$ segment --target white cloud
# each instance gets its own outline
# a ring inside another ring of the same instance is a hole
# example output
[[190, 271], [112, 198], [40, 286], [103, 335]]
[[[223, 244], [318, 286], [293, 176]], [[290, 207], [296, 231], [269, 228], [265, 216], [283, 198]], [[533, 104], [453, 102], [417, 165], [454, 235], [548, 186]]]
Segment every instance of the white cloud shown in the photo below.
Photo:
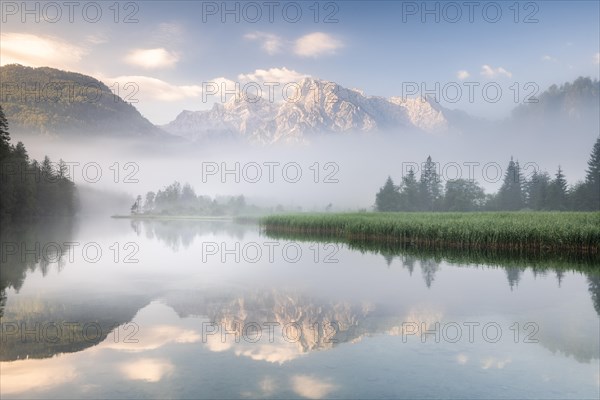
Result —
[[85, 35], [85, 40], [89, 43], [94, 45], [103, 44], [108, 42], [108, 38], [107, 35], [103, 34], [90, 34], [86, 36]]
[[258, 345], [236, 348], [234, 353], [238, 356], [244, 356], [256, 361], [265, 361], [271, 363], [277, 363], [282, 364], [296, 359], [302, 355], [301, 351], [295, 346], [287, 344], [260, 344]]
[[337, 386], [325, 380], [305, 375], [296, 375], [291, 378], [293, 390], [300, 396], [311, 399], [320, 399], [328, 397], [331, 392], [337, 388]]
[[552, 62], [556, 62], [557, 60], [556, 58], [549, 55], [546, 55], [542, 56], [542, 58], [543, 61]]
[[296, 55], [303, 57], [317, 57], [323, 55], [334, 54], [336, 50], [344, 46], [342, 41], [326, 33], [320, 32], [314, 32], [300, 37], [293, 41], [285, 39], [277, 35], [265, 32], [255, 31], [244, 35], [244, 38], [248, 40], [257, 41], [261, 43], [261, 47], [267, 54], [272, 55], [286, 51], [292, 52]]
[[147, 69], [152, 69], [169, 68], [174, 67], [179, 60], [179, 56], [178, 55], [163, 48], [155, 48], [153, 49], [134, 49], [125, 57], [125, 61], [129, 64]]
[[283, 339], [283, 334], [280, 330], [283, 328], [275, 328], [279, 329], [277, 339], [270, 341], [264, 336], [257, 342], [252, 343], [243, 341], [234, 341], [232, 336], [230, 340], [225, 340], [219, 335], [207, 335], [206, 340], [204, 342], [208, 350], [216, 352], [232, 351], [237, 357], [244, 356], [256, 361], [265, 361], [265, 362], [282, 364], [298, 358], [305, 354], [300, 346], [296, 343], [289, 342]]
[[270, 376], [266, 376], [264, 379], [257, 383], [257, 387], [258, 391], [255, 392], [251, 391], [245, 391], [240, 394], [244, 398], [261, 398], [272, 397], [275, 392], [277, 388], [277, 384], [275, 380]]
[[315, 32], [303, 36], [297, 39], [295, 42], [294, 50], [295, 54], [304, 57], [316, 57], [325, 54], [334, 54], [336, 50], [343, 47], [343, 43], [339, 40], [326, 33], [319, 32]]
[[241, 86], [239, 82], [235, 82], [231, 80], [224, 77], [218, 77], [207, 81], [203, 81], [203, 90], [206, 91], [203, 99], [211, 98], [215, 100], [220, 99], [223, 103], [229, 98], [233, 96], [235, 92], [239, 93]]
[[259, 387], [262, 393], [262, 397], [271, 396], [275, 391], [276, 385], [274, 380], [270, 377], [266, 377], [259, 383]]
[[[196, 85], [175, 85], [156, 78], [145, 76], [121, 76], [117, 77], [97, 77], [111, 88], [117, 83], [121, 91], [120, 96], [124, 97], [130, 93], [131, 98], [126, 100], [136, 99], [140, 101], [147, 100], [157, 100], [169, 102], [198, 97], [202, 94], [202, 86]], [[125, 89], [125, 85], [129, 83], [134, 84]]]
[[496, 368], [497, 369], [502, 369], [507, 365], [511, 363], [513, 361], [509, 358], [499, 359], [495, 357], [487, 357], [482, 361], [482, 365], [481, 368], [485, 370], [490, 369]]
[[163, 377], [172, 373], [174, 369], [173, 365], [170, 361], [165, 359], [144, 358], [135, 361], [121, 364], [119, 369], [129, 380], [140, 380], [148, 382], [159, 382]]
[[470, 77], [470, 73], [468, 71], [464, 70], [459, 70], [457, 73], [457, 78], [460, 80], [464, 80]]
[[502, 75], [507, 77], [510, 78], [512, 77], [512, 73], [501, 67], [494, 68], [488, 65], [482, 65], [481, 75], [487, 78], [494, 78]]
[[251, 73], [238, 75], [238, 79], [241, 81], [264, 82], [276, 82], [284, 84], [291, 82], [296, 82], [309, 75], [302, 74], [294, 70], [291, 70], [284, 67], [282, 68], [271, 68], [267, 70], [263, 69], [258, 69]]
[[39, 36], [31, 34], [11, 33], [2, 33], [0, 36], [0, 65], [16, 63], [31, 67], [48, 66], [61, 69], [77, 69], [77, 65], [88, 52], [88, 50], [54, 37], [48, 36]]
[[42, 359], [28, 359], [2, 363], [2, 396], [30, 393], [37, 391], [47, 390], [60, 385], [68, 385], [75, 381], [78, 376], [78, 369], [63, 358], [59, 357]]
[[235, 84], [237, 83], [233, 81], [224, 77], [216, 77], [218, 78], [214, 78], [209, 81], [204, 81], [204, 83], [210, 82], [216, 84], [219, 88], [223, 88], [227, 90], [227, 91], [235, 89]]
[[258, 31], [244, 35], [245, 39], [261, 42], [261, 48], [270, 55], [272, 55], [281, 52], [284, 44], [284, 42], [282, 38], [276, 35]]
[[109, 349], [127, 352], [143, 352], [149, 350], [154, 350], [164, 346], [170, 343], [195, 343], [201, 340], [200, 334], [194, 330], [184, 329], [174, 325], [158, 325], [154, 326], [150, 326], [139, 334], [139, 340], [133, 344], [126, 341], [121, 341], [117, 342], [111, 341], [105, 341], [96, 348], [96, 350]]
[[593, 63], [596, 65], [600, 65], [600, 52], [598, 53], [596, 53], [593, 57]]

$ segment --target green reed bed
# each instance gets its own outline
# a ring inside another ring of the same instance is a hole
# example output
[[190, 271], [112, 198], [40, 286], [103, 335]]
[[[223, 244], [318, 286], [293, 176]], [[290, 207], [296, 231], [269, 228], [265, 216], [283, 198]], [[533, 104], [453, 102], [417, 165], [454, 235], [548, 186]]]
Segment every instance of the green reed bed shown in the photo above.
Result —
[[266, 233], [288, 233], [337, 238], [348, 241], [379, 241], [389, 243], [408, 244], [426, 247], [451, 247], [461, 249], [499, 249], [554, 252], [558, 253], [564, 251], [598, 254], [600, 250], [600, 212], [488, 212], [484, 213], [364, 213], [275, 215], [262, 218], [261, 224]]

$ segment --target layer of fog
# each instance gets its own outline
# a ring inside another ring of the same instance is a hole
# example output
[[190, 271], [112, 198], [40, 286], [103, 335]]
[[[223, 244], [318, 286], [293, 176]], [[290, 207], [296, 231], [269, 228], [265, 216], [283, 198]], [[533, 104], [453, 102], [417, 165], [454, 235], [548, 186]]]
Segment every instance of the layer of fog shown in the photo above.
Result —
[[560, 164], [569, 183], [584, 179], [590, 152], [599, 132], [598, 123], [574, 124], [565, 122], [538, 124], [532, 127], [486, 126], [472, 127], [469, 132], [437, 134], [394, 132], [310, 136], [308, 144], [251, 145], [243, 141], [222, 143], [164, 143], [118, 138], [45, 137], [29, 135], [13, 136], [14, 141], [23, 140], [31, 157], [40, 160], [47, 154], [55, 162], [61, 159], [69, 163], [75, 183], [83, 189], [82, 200], [87, 211], [108, 206], [109, 201], [102, 198], [102, 192], [121, 193], [112, 197], [111, 212], [128, 213], [133, 197], [161, 189], [175, 181], [192, 184], [196, 194], [209, 196], [244, 195], [247, 203], [265, 207], [273, 207], [280, 204], [287, 209], [301, 209], [305, 211], [323, 211], [328, 207], [333, 210], [371, 209], [377, 192], [389, 174], [398, 185], [410, 166], [418, 170], [429, 154], [439, 164], [443, 178], [475, 179], [490, 194], [499, 188], [511, 156], [520, 162], [525, 177], [530, 176], [534, 169], [548, 171], [552, 177]]

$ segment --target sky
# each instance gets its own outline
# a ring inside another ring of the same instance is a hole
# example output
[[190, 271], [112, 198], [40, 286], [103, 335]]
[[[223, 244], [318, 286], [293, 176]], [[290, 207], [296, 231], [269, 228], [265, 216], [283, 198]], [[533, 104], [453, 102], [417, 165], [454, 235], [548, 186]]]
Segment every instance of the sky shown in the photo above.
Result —
[[154, 124], [166, 124], [184, 110], [208, 110], [221, 96], [213, 88], [253, 88], [257, 82], [264, 91], [266, 81], [276, 95], [282, 96], [284, 85], [307, 76], [333, 81], [349, 88], [358, 88], [368, 95], [409, 97], [430, 94], [447, 107], [460, 109], [480, 117], [503, 118], [517, 105], [551, 85], [571, 81], [579, 76], [600, 77], [600, 1], [502, 1], [464, 2], [359, 1], [235, 2], [176, 1], [37, 2], [0, 1], [0, 65], [16, 63], [34, 67], [46, 66], [87, 74], [103, 81], [122, 97], [131, 102]]

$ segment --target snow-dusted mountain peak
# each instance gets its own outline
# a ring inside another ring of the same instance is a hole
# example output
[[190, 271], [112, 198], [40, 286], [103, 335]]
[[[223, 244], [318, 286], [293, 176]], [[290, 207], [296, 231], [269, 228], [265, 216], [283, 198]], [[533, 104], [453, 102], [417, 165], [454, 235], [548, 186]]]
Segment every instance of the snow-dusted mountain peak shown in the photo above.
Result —
[[305, 141], [311, 135], [353, 132], [371, 132], [379, 130], [417, 130], [425, 132], [445, 132], [449, 127], [447, 116], [448, 111], [431, 99], [367, 96], [360, 90], [346, 88], [334, 82], [310, 77], [306, 77], [294, 83], [286, 85], [281, 98], [273, 99], [267, 97], [231, 96], [224, 104], [216, 104], [209, 110], [192, 112], [185, 111], [178, 115], [176, 119], [163, 127], [168, 132], [194, 140], [223, 136], [230, 137], [242, 137], [251, 141], [265, 144], [282, 141]]

